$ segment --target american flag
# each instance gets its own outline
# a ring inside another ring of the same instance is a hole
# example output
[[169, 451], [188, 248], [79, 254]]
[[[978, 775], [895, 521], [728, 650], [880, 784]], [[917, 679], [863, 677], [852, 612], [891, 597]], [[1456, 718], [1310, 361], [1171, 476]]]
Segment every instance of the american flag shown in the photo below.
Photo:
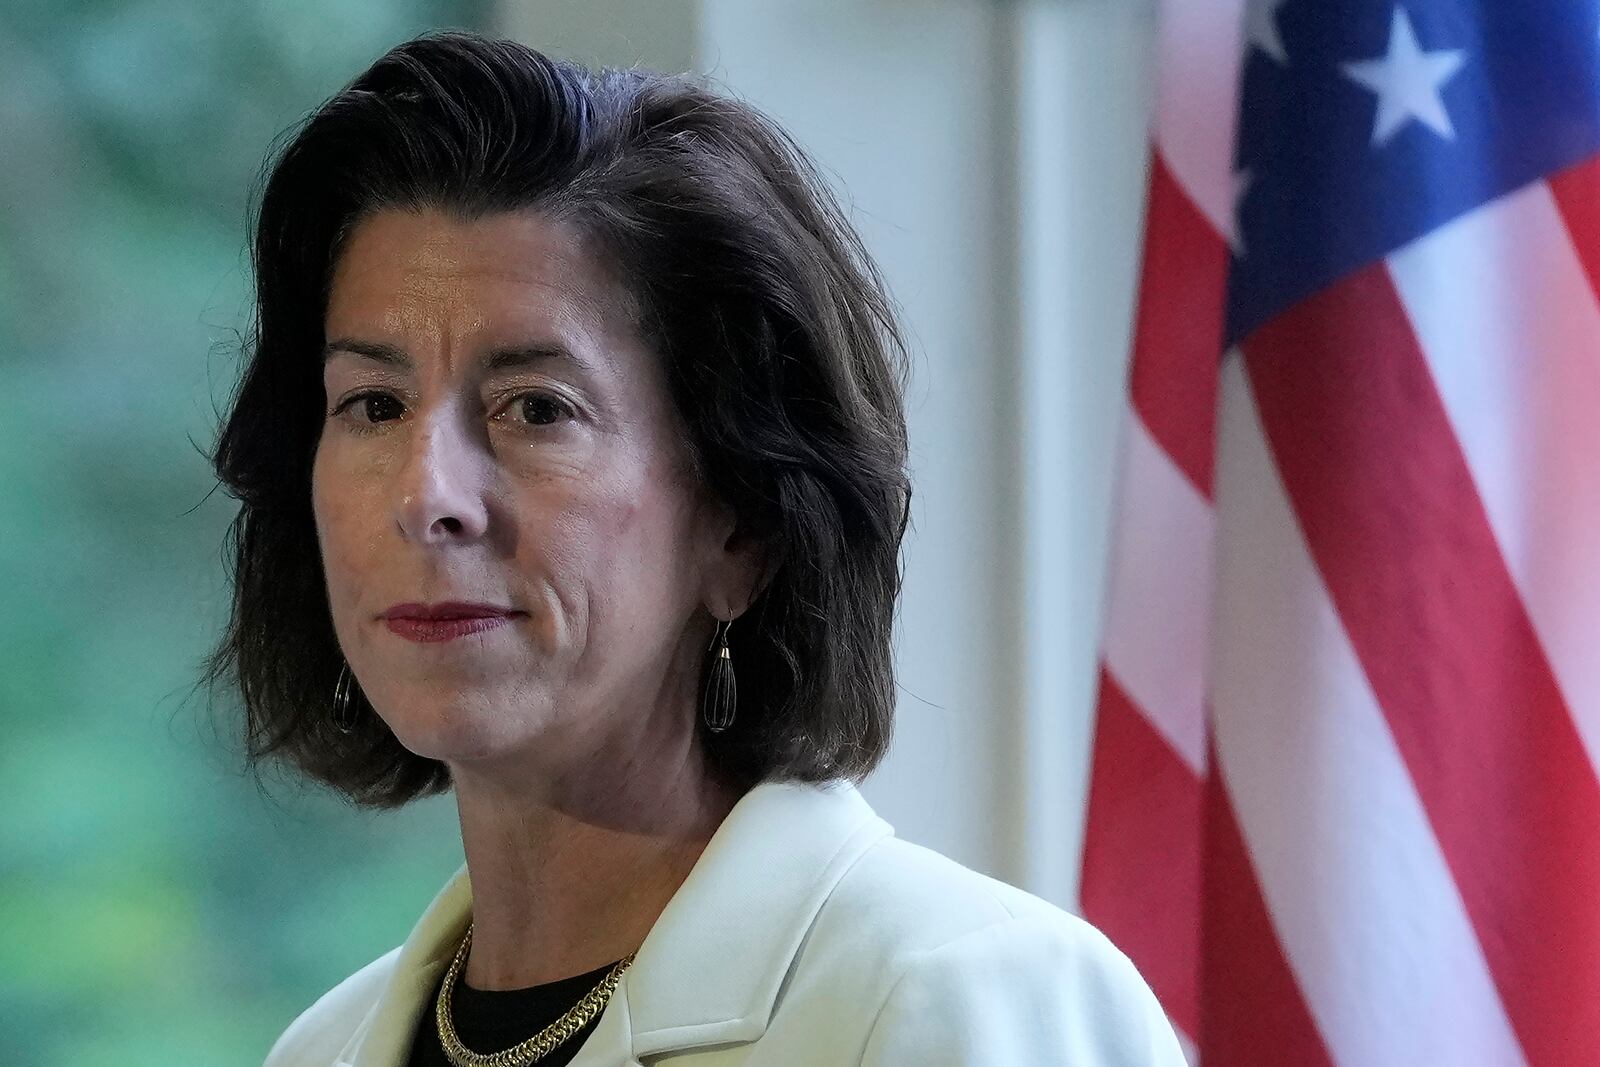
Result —
[[1335, 1064], [1350, 1067], [1600, 1066], [1600, 316], [1600, 9], [1570, 0], [1171, 0], [1163, 7], [1145, 248], [1092, 767], [1081, 902], [1084, 913], [1133, 957], [1206, 1067]]

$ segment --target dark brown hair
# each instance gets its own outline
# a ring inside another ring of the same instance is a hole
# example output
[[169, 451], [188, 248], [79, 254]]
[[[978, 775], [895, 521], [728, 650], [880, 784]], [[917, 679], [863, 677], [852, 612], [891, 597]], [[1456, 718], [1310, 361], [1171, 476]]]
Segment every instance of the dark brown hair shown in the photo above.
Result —
[[908, 357], [883, 283], [857, 236], [803, 152], [759, 111], [689, 78], [637, 70], [587, 70], [513, 42], [453, 31], [430, 34], [395, 47], [290, 132], [267, 166], [254, 226], [255, 317], [244, 347], [244, 370], [211, 458], [220, 482], [242, 503], [228, 539], [234, 594], [230, 624], [205, 664], [208, 682], [236, 681], [243, 698], [248, 761], [281, 759], [366, 805], [393, 806], [449, 788], [446, 765], [410, 753], [370, 710], [348, 736], [331, 723], [331, 699], [343, 661], [333, 629], [312, 511], [309, 477], [324, 417], [320, 357], [331, 268], [355, 225], [381, 208], [434, 208], [468, 219], [530, 208], [578, 226], [609, 258], [640, 308], [641, 330], [663, 362], [700, 477], [769, 550], [772, 580], [729, 636], [740, 698], [733, 728], [700, 737], [715, 770], [729, 780], [862, 778], [881, 760], [890, 738], [895, 697], [891, 637], [910, 498], [903, 403]]

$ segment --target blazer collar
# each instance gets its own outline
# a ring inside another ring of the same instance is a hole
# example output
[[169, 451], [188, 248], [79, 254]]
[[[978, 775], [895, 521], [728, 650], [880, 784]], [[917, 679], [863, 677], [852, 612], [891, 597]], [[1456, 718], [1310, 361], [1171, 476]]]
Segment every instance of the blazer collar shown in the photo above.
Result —
[[[601, 1024], [574, 1064], [589, 1062], [590, 1044], [635, 1058], [675, 1049], [754, 1040], [766, 1031], [784, 978], [812, 921], [841, 877], [871, 844], [893, 832], [849, 782], [837, 781], [822, 784], [767, 782], [755, 786], [735, 804], [639, 949]], [[471, 913], [471, 888], [464, 865], [431, 903], [401, 949], [390, 982], [345, 1051], [345, 1061], [355, 1067], [392, 1067], [400, 1063], [427, 997], [456, 949]]]

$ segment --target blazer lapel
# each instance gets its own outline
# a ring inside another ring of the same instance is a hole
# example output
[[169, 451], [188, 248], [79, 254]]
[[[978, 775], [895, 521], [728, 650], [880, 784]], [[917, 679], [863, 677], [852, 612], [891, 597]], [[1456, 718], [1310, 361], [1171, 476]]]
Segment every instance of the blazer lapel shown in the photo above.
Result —
[[[751, 790], [735, 806], [648, 935], [623, 983], [634, 1058], [697, 1046], [757, 1040], [766, 1030], [784, 979], [816, 915], [839, 880], [871, 844], [893, 832], [848, 782], [823, 784], [764, 783]], [[578, 1056], [572, 1067], [598, 1067], [610, 1061]]]
[[[572, 1067], [615, 1067], [670, 1050], [756, 1040], [766, 1030], [784, 978], [812, 921], [841, 877], [872, 843], [893, 832], [888, 824], [876, 816], [852, 784], [843, 781], [821, 784], [765, 782], [738, 800], [650, 932]], [[470, 884], [464, 865], [434, 899], [403, 945], [387, 986], [344, 1050], [340, 1067], [401, 1067], [425, 1001], [463, 936], [472, 909]]]

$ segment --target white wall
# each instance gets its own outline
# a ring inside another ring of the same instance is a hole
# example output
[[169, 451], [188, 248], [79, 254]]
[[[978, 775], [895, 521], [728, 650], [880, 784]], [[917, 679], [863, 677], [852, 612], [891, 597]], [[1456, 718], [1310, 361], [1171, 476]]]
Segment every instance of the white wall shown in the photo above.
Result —
[[1104, 562], [1142, 202], [1152, 20], [1148, 0], [618, 0], [590, 5], [522, 2], [507, 6], [507, 31], [539, 48], [589, 61], [703, 70], [780, 121], [834, 177], [903, 309], [917, 356], [909, 409], [915, 496], [898, 641], [902, 696], [894, 750], [864, 791], [900, 834], [1067, 905], [1075, 894]]
[[501, 0], [503, 32], [552, 55], [594, 65], [630, 66], [636, 64], [661, 70], [680, 71], [696, 69], [701, 27], [699, 0]]
[[1027, 424], [1022, 526], [1026, 533], [1023, 593], [1025, 698], [1020, 709], [1027, 770], [1017, 817], [1023, 845], [1012, 861], [1018, 883], [1065, 906], [1075, 901], [1098, 654], [1104, 570], [1111, 527], [1110, 509], [1126, 393], [1126, 374], [1140, 245], [1147, 155], [1146, 129], [1153, 97], [1154, 1], [1150, 0], [1037, 0], [1016, 5], [1020, 198], [1021, 330], [1019, 353]]

